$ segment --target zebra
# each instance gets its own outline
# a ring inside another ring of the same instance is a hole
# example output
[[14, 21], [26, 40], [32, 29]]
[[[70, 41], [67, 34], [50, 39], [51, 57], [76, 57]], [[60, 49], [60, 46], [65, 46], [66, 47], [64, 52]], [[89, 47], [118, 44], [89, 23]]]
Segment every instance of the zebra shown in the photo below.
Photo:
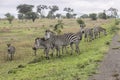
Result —
[[98, 26], [94, 27], [93, 29], [95, 40], [98, 36], [100, 39], [100, 35], [101, 31], [106, 37], [107, 34], [106, 29], [102, 27]]
[[16, 50], [14, 46], [11, 46], [11, 44], [7, 44], [8, 50], [7, 48], [9, 60], [13, 60], [14, 55]]
[[36, 53], [38, 49], [44, 49], [44, 52], [46, 56], [46, 59], [49, 59], [49, 54], [48, 56], [50, 49], [53, 51], [52, 54], [53, 55], [54, 50], [54, 46], [51, 44], [49, 39], [47, 40], [43, 39], [45, 38], [40, 38], [38, 37], [34, 39], [36, 40], [35, 41], [33, 49], [34, 51], [35, 57], [36, 55]]
[[79, 35], [79, 32], [75, 34], [76, 33], [66, 33], [62, 35], [53, 35], [53, 32], [49, 30], [46, 30], [45, 35], [45, 39], [49, 39], [51, 42], [55, 47], [57, 51], [57, 54], [60, 55], [60, 47], [66, 46], [70, 45], [71, 49], [71, 56], [73, 52], [73, 42], [75, 44], [76, 48], [76, 52], [79, 53], [80, 53], [79, 47], [79, 43], [81, 39], [81, 35]]
[[85, 28], [84, 31], [84, 40], [88, 42], [89, 40], [89, 42], [93, 40], [94, 40], [93, 29], [94, 28]]

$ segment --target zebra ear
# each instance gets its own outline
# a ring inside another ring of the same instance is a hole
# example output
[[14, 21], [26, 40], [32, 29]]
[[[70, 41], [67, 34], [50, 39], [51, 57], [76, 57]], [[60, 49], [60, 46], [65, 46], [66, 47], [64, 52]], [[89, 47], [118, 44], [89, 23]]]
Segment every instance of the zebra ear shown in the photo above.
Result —
[[12, 45], [11, 44], [7, 44], [8, 47]]

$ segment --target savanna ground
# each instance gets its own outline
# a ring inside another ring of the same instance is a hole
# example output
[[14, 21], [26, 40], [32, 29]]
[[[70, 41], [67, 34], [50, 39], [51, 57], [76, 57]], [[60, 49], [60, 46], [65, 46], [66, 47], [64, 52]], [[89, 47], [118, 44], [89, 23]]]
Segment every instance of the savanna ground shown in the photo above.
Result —
[[[80, 48], [81, 52], [79, 56], [75, 51], [73, 55], [70, 55], [70, 50], [69, 53], [62, 54], [62, 55], [59, 59], [54, 53], [54, 57], [51, 57], [50, 60], [46, 60], [44, 57], [43, 50], [39, 50], [37, 53], [37, 57], [36, 55], [35, 57], [32, 48], [32, 47], [34, 43], [34, 39], [37, 37], [43, 37], [44, 33], [45, 30], [51, 28], [50, 25], [55, 25], [57, 22], [57, 20], [41, 19], [42, 20], [37, 20], [34, 24], [32, 21], [22, 22], [16, 20], [11, 24], [7, 24], [9, 23], [5, 20], [1, 20], [0, 23], [0, 80], [87, 80], [89, 76], [96, 73], [96, 69], [98, 65], [99, 62], [101, 62], [104, 56], [107, 52], [109, 47], [109, 43], [110, 43], [112, 38], [114, 34], [112, 31], [116, 25], [115, 26], [115, 22], [113, 19], [103, 20], [91, 21], [90, 19], [86, 19], [84, 20], [86, 24], [87, 27], [92, 27], [96, 25], [100, 25], [105, 28], [107, 29], [108, 36], [103, 36], [100, 38], [88, 43], [89, 42], [84, 42], [84, 38], [80, 43]], [[76, 21], [75, 19], [63, 19], [64, 27], [65, 28], [61, 31], [64, 33], [72, 32], [76, 32], [80, 30], [79, 26]], [[7, 58], [7, 48], [6, 44], [9, 43], [10, 43], [16, 47], [16, 53], [13, 61], [8, 61]]]

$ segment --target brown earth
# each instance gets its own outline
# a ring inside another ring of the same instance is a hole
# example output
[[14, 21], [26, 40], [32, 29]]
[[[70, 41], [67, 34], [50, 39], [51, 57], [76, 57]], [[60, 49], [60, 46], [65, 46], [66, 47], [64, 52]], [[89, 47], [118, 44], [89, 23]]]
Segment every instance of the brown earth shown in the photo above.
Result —
[[120, 34], [119, 36], [118, 34], [114, 36], [110, 45], [110, 50], [109, 48], [108, 54], [106, 54], [102, 62], [101, 62], [99, 67], [98, 68], [97, 74], [94, 75], [89, 78], [88, 80], [120, 80], [120, 44], [119, 39], [120, 41]]

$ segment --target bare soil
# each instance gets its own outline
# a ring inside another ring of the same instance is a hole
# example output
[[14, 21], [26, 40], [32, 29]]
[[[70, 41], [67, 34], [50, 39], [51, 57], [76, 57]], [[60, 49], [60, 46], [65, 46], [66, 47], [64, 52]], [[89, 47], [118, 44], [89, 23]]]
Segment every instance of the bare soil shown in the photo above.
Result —
[[91, 77], [87, 80], [120, 80], [120, 44], [119, 39], [120, 41], [120, 35], [116, 34], [113, 38], [111, 44], [110, 43], [110, 48], [108, 52], [105, 56], [102, 62], [101, 62], [99, 67], [98, 68], [97, 74], [92, 75], [94, 76], [89, 76]]

